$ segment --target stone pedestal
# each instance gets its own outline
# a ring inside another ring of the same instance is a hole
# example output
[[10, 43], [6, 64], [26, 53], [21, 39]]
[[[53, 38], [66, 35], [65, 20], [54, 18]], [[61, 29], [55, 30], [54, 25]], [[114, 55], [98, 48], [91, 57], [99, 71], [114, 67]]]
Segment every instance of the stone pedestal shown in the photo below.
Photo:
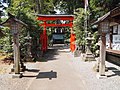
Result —
[[95, 61], [95, 57], [94, 56], [90, 50], [91, 49], [87, 47], [87, 52], [86, 52], [84, 61]]
[[106, 79], [108, 77], [106, 75], [102, 75], [98, 74], [96, 75], [97, 79]]
[[[22, 61], [20, 59], [20, 66], [19, 64], [20, 68], [20, 72], [24, 72], [26, 69], [26, 67]], [[14, 64], [12, 70], [11, 68], [11, 73], [14, 72], [15, 72], [15, 67]]]
[[72, 53], [74, 53], [74, 57], [79, 57], [80, 55], [79, 47], [77, 45], [76, 48], [74, 52]]
[[[99, 72], [99, 68], [100, 66], [99, 67], [100, 63], [100, 57], [96, 58], [96, 63], [93, 68], [93, 69], [95, 72]], [[108, 71], [108, 69], [105, 65], [105, 71]]]
[[19, 74], [14, 74], [13, 73], [12, 78], [22, 78], [22, 74], [21, 73]]
[[20, 60], [20, 72], [24, 72], [26, 70], [26, 66], [24, 64], [22, 60]]

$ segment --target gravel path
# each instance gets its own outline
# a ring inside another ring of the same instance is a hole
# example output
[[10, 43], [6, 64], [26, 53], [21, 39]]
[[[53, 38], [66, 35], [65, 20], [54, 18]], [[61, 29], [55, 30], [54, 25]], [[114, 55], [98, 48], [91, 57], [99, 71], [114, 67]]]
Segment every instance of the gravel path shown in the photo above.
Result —
[[59, 48], [59, 50], [52, 50], [48, 51], [48, 52], [45, 56], [46, 62], [43, 62], [39, 63], [40, 72], [39, 73], [35, 79], [33, 81], [28, 89], [29, 90], [84, 90], [86, 89], [84, 83], [82, 81], [81, 75], [76, 72], [72, 66], [71, 68], [72, 63], [71, 62], [71, 58], [69, 54], [69, 51], [66, 51], [69, 49], [64, 49], [60, 47], [53, 47], [55, 48]]
[[88, 90], [120, 90], [120, 81], [119, 83], [120, 79], [120, 67], [110, 63], [106, 61], [106, 67], [108, 67], [108, 72], [106, 72], [107, 77], [108, 75], [107, 79], [97, 79], [96, 74], [97, 76], [97, 72], [95, 72], [94, 73], [93, 68], [96, 62], [94, 61], [90, 62], [86, 62], [82, 61], [80, 57], [77, 57], [73, 59], [72, 62], [73, 65], [72, 66], [74, 69], [75, 70], [82, 76], [82, 80], [83, 80]]
[[[47, 72], [52, 70], [56, 72], [57, 72], [57, 78], [54, 78], [51, 80], [44, 78], [36, 80], [36, 78], [31, 84], [28, 90], [120, 90], [120, 81], [119, 83], [120, 77], [120, 67], [110, 63], [106, 61], [106, 65], [108, 68], [108, 72], [106, 72], [106, 75], [109, 77], [105, 79], [97, 79], [97, 77], [96, 77], [98, 73], [93, 70], [93, 68], [96, 62], [94, 61], [90, 62], [86, 62], [82, 61], [80, 57], [73, 57], [73, 55], [68, 51], [70, 50], [66, 49], [59, 48], [59, 55], [58, 53], [54, 53], [54, 57], [52, 56], [45, 56], [49, 58], [48, 62], [41, 63], [40, 68], [42, 73], [43, 72]], [[77, 88], [79, 85], [83, 85], [83, 87], [79, 87], [79, 89]], [[75, 78], [71, 77], [73, 76], [77, 78]], [[76, 80], [78, 80], [77, 82], [76, 84]], [[52, 53], [54, 52], [49, 52]], [[56, 46], [55, 48], [57, 48]], [[68, 53], [65, 53], [66, 52]], [[71, 83], [72, 82], [74, 83]]]
[[[0, 75], [0, 90], [26, 90], [26, 89], [29, 85], [32, 80], [32, 78], [25, 78], [27, 77], [20, 78], [14, 78], [13, 80], [12, 75], [13, 74], [9, 74], [10, 70], [12, 67], [12, 65], [1, 65], [5, 67], [2, 67], [2, 70], [5, 70], [1, 72]], [[35, 69], [36, 67], [36, 63], [26, 63], [27, 68], [31, 69]], [[27, 70], [25, 73], [22, 74], [24, 75], [28, 74]], [[33, 72], [32, 73], [33, 75]]]
[[[23, 72], [24, 77], [19, 79], [12, 79], [12, 74], [8, 74], [8, 72], [3, 72], [6, 74], [0, 73], [0, 90], [120, 90], [120, 67], [115, 65], [108, 62], [106, 62], [106, 66], [108, 67], [108, 72], [106, 72], [106, 75], [109, 77], [106, 79], [97, 79], [96, 74], [97, 76], [97, 72], [95, 72], [94, 73], [93, 68], [96, 62], [94, 61], [90, 62], [86, 62], [82, 61], [80, 57], [73, 57], [72, 53], [71, 53], [68, 51], [70, 50], [63, 46], [64, 47], [58, 46], [54, 46], [55, 49], [53, 50], [48, 51], [48, 53], [46, 54], [44, 59], [46, 60], [45, 62], [29, 63], [26, 64], [27, 68], [29, 68], [29, 70], [24, 73]], [[5, 70], [7, 70], [8, 67], [12, 67], [11, 66], [7, 66]], [[3, 69], [1, 66], [0, 69], [1, 67], [3, 71]], [[59, 49], [59, 50], [56, 49], [60, 48]]]

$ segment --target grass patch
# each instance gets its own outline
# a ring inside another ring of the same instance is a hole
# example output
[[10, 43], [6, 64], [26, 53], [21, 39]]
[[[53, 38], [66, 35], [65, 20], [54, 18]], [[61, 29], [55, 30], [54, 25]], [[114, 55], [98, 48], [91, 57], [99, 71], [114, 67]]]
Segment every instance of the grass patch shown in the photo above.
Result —
[[14, 62], [13, 61], [12, 53], [0, 53], [0, 62], [5, 64], [9, 64], [9, 65]]
[[6, 58], [8, 56], [0, 56], [0, 60], [2, 60]]

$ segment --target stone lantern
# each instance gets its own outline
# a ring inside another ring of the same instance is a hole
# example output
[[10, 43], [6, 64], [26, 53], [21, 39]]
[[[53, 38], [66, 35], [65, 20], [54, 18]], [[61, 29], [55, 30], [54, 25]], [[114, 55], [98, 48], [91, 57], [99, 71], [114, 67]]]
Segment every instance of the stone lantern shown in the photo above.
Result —
[[85, 59], [83, 60], [88, 61], [94, 61], [95, 59], [95, 58], [91, 51], [91, 44], [94, 39], [91, 35], [91, 33], [88, 33], [88, 37], [86, 39], [87, 43], [86, 44], [86, 52]]
[[30, 37], [29, 31], [26, 37], [25, 36], [26, 43], [27, 44], [25, 44], [27, 48], [26, 61], [32, 61], [31, 46], [32, 44], [32, 37]]

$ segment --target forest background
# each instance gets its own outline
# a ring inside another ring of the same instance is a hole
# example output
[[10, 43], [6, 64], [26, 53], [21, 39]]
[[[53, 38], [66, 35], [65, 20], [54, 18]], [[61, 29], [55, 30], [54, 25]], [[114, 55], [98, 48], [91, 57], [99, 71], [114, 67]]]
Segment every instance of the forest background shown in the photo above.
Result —
[[[7, 20], [8, 16], [7, 12], [11, 13], [13, 15], [18, 19], [22, 21], [28, 25], [28, 27], [26, 28], [22, 28], [22, 30], [20, 30], [20, 42], [21, 56], [25, 57], [26, 49], [26, 40], [25, 38], [29, 31], [31, 38], [32, 36], [32, 50], [33, 60], [36, 61], [39, 56], [36, 54], [39, 54], [41, 45], [39, 41], [39, 37], [41, 32], [42, 32], [43, 28], [38, 25], [38, 23], [42, 23], [36, 20], [36, 14], [56, 14], [59, 10], [59, 14], [66, 14], [71, 15], [72, 13], [75, 17], [74, 22], [74, 30], [76, 34], [77, 44], [80, 45], [84, 45], [85, 43], [85, 32], [84, 25], [85, 15], [84, 4], [84, 0], [0, 0], [0, 23], [1, 23]], [[87, 15], [89, 16], [88, 21], [89, 22], [88, 31], [92, 33], [94, 38], [93, 48], [93, 52], [94, 52], [96, 47], [95, 44], [97, 42], [98, 38], [98, 33], [97, 28], [91, 26], [91, 22], [92, 23], [98, 19], [100, 17], [109, 11], [115, 8], [116, 7], [120, 6], [120, 0], [89, 0], [88, 3]], [[8, 54], [8, 56], [12, 56], [13, 55], [12, 42], [12, 36], [9, 28], [2, 28], [2, 26], [1, 25], [0, 32], [0, 52], [3, 53], [3, 52]], [[69, 39], [70, 35], [70, 31], [69, 28], [66, 28], [66, 39]], [[51, 28], [51, 32], [49, 31], [49, 27], [47, 31], [48, 37], [51, 37], [52, 33], [54, 30], [54, 28]]]

